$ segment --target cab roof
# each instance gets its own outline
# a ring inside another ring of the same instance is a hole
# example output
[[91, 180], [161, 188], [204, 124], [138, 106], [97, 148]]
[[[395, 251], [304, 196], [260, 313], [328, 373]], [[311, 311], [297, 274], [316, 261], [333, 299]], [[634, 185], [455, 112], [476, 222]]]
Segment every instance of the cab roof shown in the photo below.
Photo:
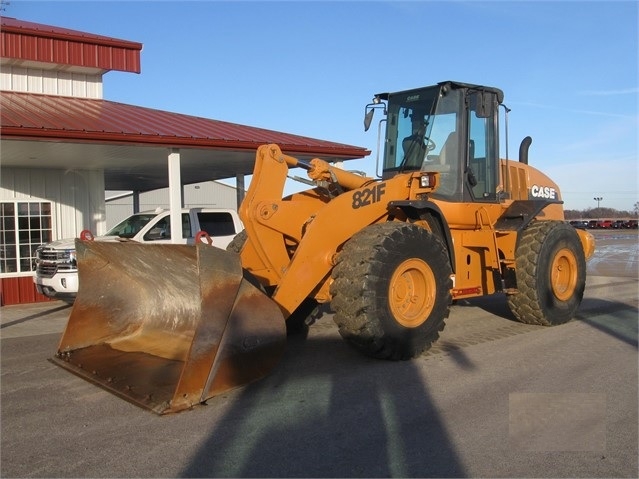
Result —
[[388, 100], [389, 96], [396, 94], [425, 88], [446, 87], [453, 89], [462, 89], [481, 90], [495, 93], [500, 104], [503, 102], [504, 95], [503, 91], [497, 88], [467, 83], [452, 81], [443, 81], [445, 82], [440, 82], [435, 85], [397, 92], [391, 92], [376, 94], [375, 96], [383, 100]]

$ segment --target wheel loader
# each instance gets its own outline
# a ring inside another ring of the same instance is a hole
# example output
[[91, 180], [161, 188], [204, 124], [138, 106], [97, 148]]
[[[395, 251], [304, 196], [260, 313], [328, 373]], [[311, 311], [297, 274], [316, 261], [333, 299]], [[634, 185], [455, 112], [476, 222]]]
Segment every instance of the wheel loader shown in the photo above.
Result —
[[[77, 241], [80, 289], [53, 362], [138, 405], [163, 415], [191, 408], [220, 393], [263, 377], [276, 365], [285, 348], [287, 322], [298, 321], [315, 305], [328, 303], [342, 338], [365, 355], [388, 360], [405, 360], [419, 356], [437, 340], [454, 300], [502, 293], [516, 320], [550, 327], [573, 319], [584, 293], [587, 261], [596, 247], [592, 235], [565, 222], [560, 189], [550, 178], [528, 164], [529, 136], [521, 142], [518, 161], [499, 158], [499, 143], [500, 111], [507, 113], [501, 89], [449, 81], [427, 87], [377, 95], [365, 108], [365, 129], [369, 128], [376, 110], [381, 112], [376, 178], [344, 170], [318, 158], [305, 162], [285, 154], [273, 143], [257, 149], [252, 181], [238, 211], [245, 228], [224, 251], [202, 243], [195, 246]], [[307, 171], [309, 188], [283, 197], [284, 188], [293, 167]]]

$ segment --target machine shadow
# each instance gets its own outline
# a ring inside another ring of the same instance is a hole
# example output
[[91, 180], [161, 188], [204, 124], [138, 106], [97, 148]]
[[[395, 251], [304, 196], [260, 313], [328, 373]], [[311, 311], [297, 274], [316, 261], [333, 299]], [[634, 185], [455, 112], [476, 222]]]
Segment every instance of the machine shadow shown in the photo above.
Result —
[[[412, 361], [393, 362], [370, 359], [355, 351], [339, 338], [326, 335], [305, 339], [304, 334], [288, 337], [288, 349], [281, 363], [270, 376], [235, 393], [233, 404], [182, 473], [181, 477], [463, 477], [465, 473], [437, 409]], [[208, 402], [211, 408], [216, 406], [214, 398]]]
[[19, 324], [27, 322], [32, 320], [37, 319], [43, 318], [49, 315], [63, 311], [68, 309], [70, 311], [73, 305], [64, 303], [63, 305], [47, 310], [43, 311], [21, 318], [6, 322], [0, 325], [0, 329], [2, 329]]
[[496, 316], [513, 322], [517, 322], [514, 316], [510, 310], [507, 303], [506, 295], [502, 293], [495, 293], [494, 295], [482, 296], [474, 298], [463, 299], [455, 302], [456, 307], [476, 307]]
[[[623, 303], [611, 301], [590, 296], [584, 296], [582, 301], [573, 320], [582, 322], [632, 346], [635, 348], [639, 348], [639, 309]], [[477, 307], [489, 313], [514, 323], [518, 323], [509, 308], [504, 294], [499, 293], [494, 295], [462, 300], [456, 303], [457, 307]], [[606, 314], [605, 320], [600, 318], [601, 314]]]
[[636, 349], [639, 349], [639, 310], [635, 307], [622, 303], [596, 298], [584, 298], [580, 308], [575, 319], [630, 345]]

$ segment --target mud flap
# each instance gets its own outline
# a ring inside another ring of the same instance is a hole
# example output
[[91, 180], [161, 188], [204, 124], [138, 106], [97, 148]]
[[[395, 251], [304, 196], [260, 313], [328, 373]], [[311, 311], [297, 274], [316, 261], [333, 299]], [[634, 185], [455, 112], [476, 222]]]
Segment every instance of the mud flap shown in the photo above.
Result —
[[174, 413], [204, 402], [213, 396], [263, 377], [277, 364], [284, 350], [286, 338], [285, 323], [281, 310], [242, 269], [239, 256], [208, 245], [145, 245], [133, 242], [115, 243], [76, 240], [79, 276], [79, 291], [56, 354], [50, 361], [125, 399], [159, 414]]

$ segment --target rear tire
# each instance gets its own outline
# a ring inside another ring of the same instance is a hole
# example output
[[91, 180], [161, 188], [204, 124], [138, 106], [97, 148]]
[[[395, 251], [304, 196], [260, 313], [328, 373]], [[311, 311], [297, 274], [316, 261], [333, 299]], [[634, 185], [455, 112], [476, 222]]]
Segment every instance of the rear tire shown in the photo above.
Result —
[[344, 246], [332, 274], [333, 282], [330, 289], [332, 297], [331, 307], [335, 313], [334, 320], [342, 337], [350, 344], [367, 355], [378, 358], [397, 360], [404, 360], [417, 356], [430, 347], [438, 338], [448, 314], [451, 301], [451, 269], [446, 248], [437, 236], [419, 226], [404, 223], [390, 222], [370, 226], [354, 235]]
[[572, 319], [579, 306], [584, 294], [586, 275], [586, 264], [584, 252], [577, 234], [573, 227], [563, 221], [533, 221], [520, 235], [517, 242], [515, 271], [518, 291], [508, 296], [508, 306], [518, 321], [524, 323], [551, 326], [565, 323]]

